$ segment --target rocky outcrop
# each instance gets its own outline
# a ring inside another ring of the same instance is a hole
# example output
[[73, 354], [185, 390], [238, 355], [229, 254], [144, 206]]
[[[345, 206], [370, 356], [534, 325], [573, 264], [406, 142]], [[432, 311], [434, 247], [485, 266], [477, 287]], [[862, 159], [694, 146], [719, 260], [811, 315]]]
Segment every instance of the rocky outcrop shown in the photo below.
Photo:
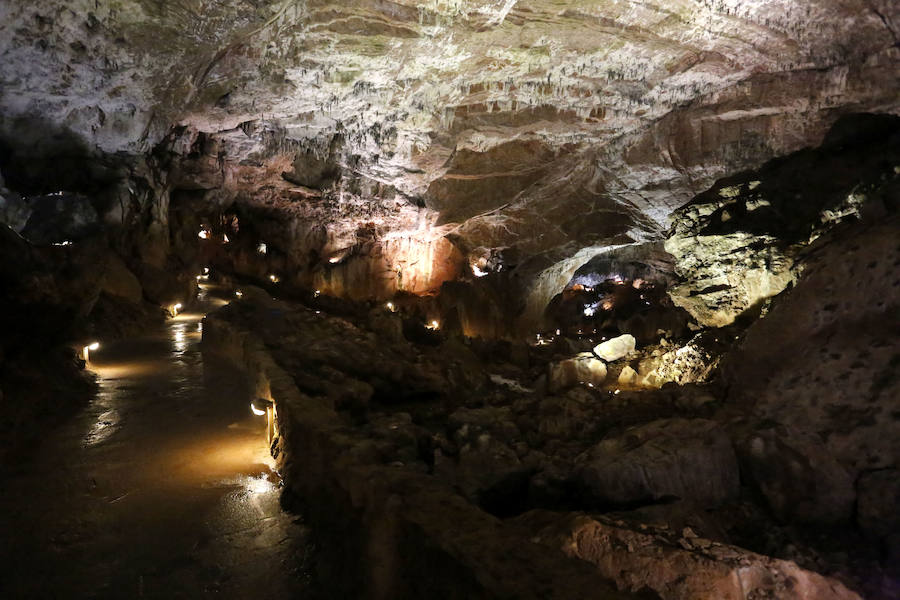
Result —
[[597, 505], [623, 506], [686, 499], [703, 506], [714, 507], [737, 495], [739, 481], [737, 463], [729, 438], [717, 424], [711, 421], [674, 419], [657, 421], [628, 429], [622, 435], [604, 440], [578, 458], [576, 478]]
[[[289, 358], [296, 344], [278, 342], [286, 328], [283, 319], [302, 318], [295, 312], [266, 310], [268, 316], [254, 327], [256, 334], [250, 334], [240, 325], [250, 306], [232, 307], [204, 320], [204, 349], [227, 356], [246, 369], [258, 396], [274, 399], [278, 431], [276, 446], [279, 464], [292, 494], [301, 499], [309, 518], [329, 534], [320, 541], [320, 576], [334, 595], [377, 599], [440, 596], [456, 598], [571, 598], [598, 594], [605, 598], [655, 598], [653, 593], [628, 594], [619, 591], [584, 564], [539, 546], [517, 529], [475, 507], [443, 482], [422, 472], [414, 459], [409, 465], [393, 460], [390, 445], [417, 443], [408, 418], [371, 419], [372, 431], [387, 431], [392, 438], [371, 437], [351, 428], [321, 389], [312, 396], [300, 391], [298, 385], [311, 390], [310, 381], [302, 366]], [[330, 320], [319, 327], [345, 327]], [[371, 373], [372, 367], [356, 363], [358, 368]], [[331, 350], [330, 359], [340, 361], [339, 355]], [[349, 356], [344, 367], [353, 369]], [[489, 442], [482, 449], [491, 451]], [[471, 459], [478, 460], [477, 449]]]
[[[861, 222], [843, 230], [840, 237], [827, 236], [817, 240], [800, 280], [788, 296], [780, 297], [766, 317], [753, 325], [736, 351], [731, 354], [724, 369], [734, 402], [743, 404], [754, 416], [779, 426], [758, 438], [749, 438], [746, 448], [762, 471], [754, 471], [776, 510], [788, 510], [791, 518], [817, 517], [827, 521], [850, 519], [857, 478], [872, 470], [896, 468], [900, 454], [896, 399], [900, 397], [896, 368], [900, 335], [890, 315], [898, 314], [896, 276], [898, 219], [896, 214], [877, 223]], [[765, 455], [795, 456], [772, 465]], [[803, 477], [810, 478], [804, 486], [796, 483]]]
[[895, 165], [900, 163], [897, 138], [900, 132], [896, 119], [864, 116], [847, 119], [835, 126], [820, 148], [802, 151], [772, 162], [755, 172], [721, 181], [675, 213], [665, 247], [675, 258], [675, 270], [682, 280], [668, 291], [672, 300], [685, 309], [703, 326], [722, 327], [732, 323], [742, 314], [761, 310], [764, 302], [795, 283], [803, 255], [811, 242], [843, 220], [860, 218], [861, 213], [877, 214], [893, 202], [892, 187], [896, 178]]
[[759, 598], [777, 598], [781, 600], [859, 600], [860, 596], [847, 588], [838, 581], [801, 568], [792, 561], [775, 559], [700, 537], [688, 527], [678, 532], [645, 525], [636, 525], [610, 518], [579, 515], [565, 516], [537, 514], [521, 518], [533, 527], [544, 525], [535, 538], [545, 544], [592, 563], [600, 573], [615, 580], [621, 590], [652, 589], [665, 600], [753, 600]]

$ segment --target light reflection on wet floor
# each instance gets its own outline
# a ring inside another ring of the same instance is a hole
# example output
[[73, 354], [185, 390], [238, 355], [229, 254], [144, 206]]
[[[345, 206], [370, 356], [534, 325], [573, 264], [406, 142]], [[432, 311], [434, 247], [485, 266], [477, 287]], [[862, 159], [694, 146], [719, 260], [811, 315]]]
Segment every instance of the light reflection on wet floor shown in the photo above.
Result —
[[[91, 404], [63, 426], [50, 431], [30, 459], [4, 485], [0, 503], [0, 556], [5, 574], [0, 580], [0, 598], [267, 598], [310, 597], [307, 581], [308, 550], [304, 528], [279, 509], [278, 480], [265, 444], [265, 421], [251, 415], [248, 388], [233, 367], [201, 357], [201, 312], [186, 312], [166, 322], [165, 329], [147, 337], [103, 345], [92, 357], [91, 368], [97, 373], [101, 391]], [[225, 301], [206, 296], [198, 309], [207, 310]]]

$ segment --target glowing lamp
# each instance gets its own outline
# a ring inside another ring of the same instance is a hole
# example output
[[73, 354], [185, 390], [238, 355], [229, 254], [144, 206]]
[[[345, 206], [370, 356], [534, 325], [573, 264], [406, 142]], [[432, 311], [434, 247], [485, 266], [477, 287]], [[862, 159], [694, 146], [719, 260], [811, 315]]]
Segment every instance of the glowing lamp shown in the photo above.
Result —
[[240, 298], [244, 295], [243, 294], [241, 290], [236, 290], [235, 292], [235, 296], [238, 298]]
[[334, 264], [339, 263], [341, 259], [340, 258], [340, 257], [335, 256], [330, 258], [329, 259], [329, 263]]
[[229, 238], [228, 237], [226, 233], [224, 236], [223, 234], [223, 243], [227, 243], [226, 244], [230, 242]]
[[439, 323], [437, 320], [433, 320], [425, 327], [431, 330], [435, 330], [439, 329]]
[[388, 302], [386, 305], [387, 310], [394, 312], [395, 308], [395, 306], [392, 302]]
[[82, 357], [87, 364], [90, 360], [90, 352], [99, 349], [100, 345], [99, 342], [95, 342], [84, 346], [82, 350]]
[[266, 254], [267, 252], [267, 244], [264, 242], [260, 242], [257, 246], [257, 252], [261, 254]]
[[274, 404], [270, 401], [265, 399], [257, 398], [250, 403], [251, 409], [254, 414], [258, 416], [266, 415], [267, 410]]
[[279, 278], [278, 276], [274, 274], [270, 274], [269, 277], [270, 281], [274, 283], [278, 283], [280, 279]]
[[483, 277], [487, 275], [488, 271], [482, 269], [476, 264], [472, 264], [471, 267], [473, 274], [477, 277]]
[[319, 297], [321, 295], [321, 291], [319, 290], [315, 290], [314, 293], [314, 297]]
[[182, 309], [182, 304], [180, 303], [176, 303], [171, 307], [171, 311], [170, 311], [173, 316], [177, 316], [178, 312]]
[[275, 433], [275, 410], [274, 403], [270, 400], [260, 398], [256, 398], [249, 404], [254, 415], [261, 416], [265, 415], [267, 422], [266, 434], [267, 436], [267, 441], [271, 444], [273, 438]]
[[198, 233], [198, 238], [203, 239], [205, 240], [209, 238], [209, 233], [206, 229], [201, 229]]
[[204, 275], [208, 275], [210, 271], [209, 267], [204, 267], [203, 269], [203, 273]]

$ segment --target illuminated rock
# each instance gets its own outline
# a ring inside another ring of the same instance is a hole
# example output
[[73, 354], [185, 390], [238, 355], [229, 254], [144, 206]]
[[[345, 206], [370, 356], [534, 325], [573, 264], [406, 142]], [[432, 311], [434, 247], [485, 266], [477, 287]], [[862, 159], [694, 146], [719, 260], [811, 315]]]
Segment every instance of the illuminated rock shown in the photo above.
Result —
[[610, 362], [620, 359], [635, 351], [636, 342], [635, 338], [629, 334], [624, 334], [599, 344], [593, 348], [593, 353], [605, 361]]
[[592, 563], [603, 576], [613, 579], [622, 591], [653, 590], [664, 600], [748, 600], [756, 598], [776, 598], [780, 600], [861, 600], [860, 596], [835, 578], [827, 577], [801, 567], [792, 561], [772, 558], [735, 546], [697, 536], [689, 529], [682, 530], [680, 535], [666, 528], [631, 523], [603, 516], [546, 514], [522, 517], [523, 522], [536, 521], [540, 528], [538, 538], [548, 546], [561, 549], [567, 554]]
[[723, 353], [728, 349], [726, 334], [713, 331], [704, 331], [694, 336], [683, 346], [676, 348], [661, 346], [651, 351], [649, 355], [642, 358], [638, 367], [641, 386], [657, 388], [671, 381], [680, 385], [705, 382], [715, 372]]
[[638, 376], [637, 372], [630, 366], [626, 365], [622, 370], [619, 375], [617, 380], [620, 385], [625, 386], [632, 386], [637, 382]]
[[891, 182], [897, 175], [891, 169], [900, 159], [895, 139], [897, 127], [893, 120], [871, 115], [841, 120], [830, 132], [819, 148], [804, 150], [766, 164], [760, 170], [721, 181], [674, 213], [665, 249], [675, 257], [675, 271], [680, 277], [679, 283], [668, 290], [672, 301], [687, 310], [700, 325], [712, 327], [728, 326], [743, 314], [758, 315], [765, 307], [765, 302], [795, 283], [811, 243], [841, 222], [850, 223], [860, 218], [861, 212], [869, 209], [876, 213], [892, 202]]
[[580, 384], [590, 384], [594, 386], [600, 386], [605, 381], [607, 374], [606, 364], [589, 352], [583, 352], [572, 358], [555, 363], [551, 363], [548, 368], [548, 383], [550, 391], [556, 391]]

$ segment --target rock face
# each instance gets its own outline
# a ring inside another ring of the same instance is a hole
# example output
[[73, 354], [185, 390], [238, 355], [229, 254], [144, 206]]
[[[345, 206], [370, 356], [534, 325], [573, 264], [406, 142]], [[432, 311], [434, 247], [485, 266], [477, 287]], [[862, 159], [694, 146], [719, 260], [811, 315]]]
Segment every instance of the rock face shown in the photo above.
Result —
[[811, 242], [842, 220], [859, 218], [861, 207], [868, 204], [875, 210], [891, 197], [890, 182], [896, 178], [894, 167], [900, 160], [897, 149], [900, 130], [894, 120], [869, 117], [846, 120], [837, 125], [820, 148], [802, 151], [784, 159], [773, 161], [754, 173], [722, 181], [677, 212], [665, 247], [675, 258], [675, 270], [683, 280], [669, 291], [673, 301], [687, 310], [700, 324], [712, 327], [728, 326], [742, 313], [754, 309], [795, 282], [800, 260]]
[[[801, 519], [796, 507], [807, 506], [809, 516], [828, 521], [849, 519], [853, 505], [854, 489], [872, 473], [896, 468], [900, 450], [900, 423], [897, 419], [899, 391], [896, 365], [900, 335], [895, 317], [900, 309], [898, 305], [896, 265], [900, 257], [897, 244], [898, 216], [894, 215], [875, 224], [859, 223], [843, 231], [839, 239], [820, 238], [794, 291], [778, 301], [765, 318], [753, 324], [739, 348], [728, 358], [725, 374], [735, 401], [742, 403], [758, 418], [779, 425], [745, 447], [751, 458], [757, 450], [762, 471], [754, 470], [773, 507]], [[897, 526], [891, 517], [880, 527], [876, 525], [878, 510], [867, 510], [866, 516], [857, 516], [872, 530], [886, 531]], [[790, 455], [795, 458], [763, 467], [766, 453]], [[811, 479], [798, 486], [798, 477]]]
[[604, 440], [579, 458], [580, 467], [576, 476], [596, 502], [602, 505], [616, 505], [621, 506], [669, 500], [676, 498], [689, 500], [703, 506], [712, 507], [736, 496], [739, 484], [737, 462], [729, 438], [716, 423], [704, 420], [673, 419], [656, 421], [630, 429], [619, 437]]

